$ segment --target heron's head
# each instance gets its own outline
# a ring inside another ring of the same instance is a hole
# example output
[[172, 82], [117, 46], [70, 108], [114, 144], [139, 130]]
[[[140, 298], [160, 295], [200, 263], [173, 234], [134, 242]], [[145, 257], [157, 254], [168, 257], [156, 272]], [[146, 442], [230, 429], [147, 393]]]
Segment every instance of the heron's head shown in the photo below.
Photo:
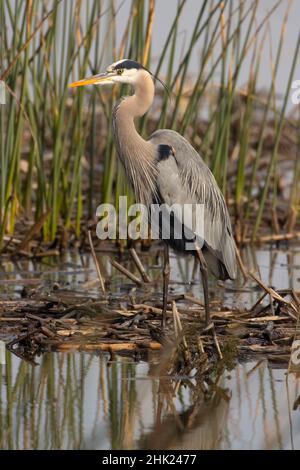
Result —
[[107, 68], [106, 72], [87, 78], [74, 82], [69, 87], [76, 87], [88, 85], [112, 85], [116, 83], [133, 85], [131, 86], [135, 87], [139, 82], [139, 81], [153, 76], [144, 66], [137, 62], [132, 60], [124, 59], [114, 63]]

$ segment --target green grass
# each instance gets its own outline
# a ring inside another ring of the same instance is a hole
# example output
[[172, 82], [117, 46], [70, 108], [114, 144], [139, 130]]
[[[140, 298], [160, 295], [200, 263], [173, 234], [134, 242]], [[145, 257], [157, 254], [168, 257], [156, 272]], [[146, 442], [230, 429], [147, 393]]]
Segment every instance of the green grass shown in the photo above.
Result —
[[[276, 103], [276, 78], [281, 61], [289, 10], [289, 4], [283, 19], [278, 48], [274, 56], [270, 53], [270, 84], [264, 97], [258, 94], [258, 78], [261, 65], [261, 52], [266, 47], [271, 49], [272, 39], [269, 34], [269, 19], [281, 2], [275, 3], [265, 18], [257, 17], [258, 2], [203, 0], [191, 17], [191, 35], [184, 45], [180, 22], [181, 16], [189, 7], [189, 0], [178, 0], [176, 12], [163, 39], [159, 57], [152, 57], [153, 26], [157, 20], [154, 0], [132, 0], [127, 18], [120, 3], [110, 2], [107, 11], [99, 0], [68, 2], [64, 0], [40, 1], [4, 0], [0, 5], [0, 78], [6, 82], [7, 104], [0, 109], [0, 183], [0, 248], [5, 236], [17, 233], [16, 223], [25, 219], [36, 222], [43, 220], [42, 237], [48, 244], [59, 237], [64, 242], [70, 233], [80, 237], [82, 225], [94, 219], [96, 208], [100, 202], [112, 202], [125, 192], [132, 198], [114, 149], [111, 127], [111, 112], [113, 103], [124, 90], [103, 91], [98, 89], [69, 91], [68, 85], [72, 80], [103, 70], [108, 63], [123, 57], [129, 57], [145, 64], [157, 75], [164, 79], [170, 91], [171, 99], [159, 89], [161, 111], [157, 116], [150, 113], [139, 122], [139, 130], [147, 136], [152, 128], [170, 127], [185, 135], [201, 153], [213, 172], [230, 205], [235, 222], [237, 238], [250, 237], [255, 241], [265, 226], [264, 217], [271, 209], [277, 212], [280, 145], [288, 122], [292, 128], [298, 145], [293, 156], [293, 180], [288, 203], [288, 221], [280, 230], [291, 231], [296, 228], [299, 213], [299, 121], [297, 117], [287, 117], [288, 98], [299, 51], [299, 39], [295, 46], [291, 69], [287, 73], [286, 93], [281, 103]], [[266, 152], [266, 134], [271, 125], [274, 145]], [[263, 189], [258, 177], [262, 163], [267, 168]], [[198, 56], [199, 68], [191, 74], [191, 63], [194, 53]], [[247, 71], [248, 81], [240, 88], [240, 76]], [[260, 127], [254, 143], [252, 129], [256, 126]], [[122, 30], [121, 42], [117, 43], [117, 28]], [[257, 107], [263, 110], [258, 122]], [[232, 157], [237, 149], [238, 163]], [[178, 49], [182, 53], [178, 62]]]

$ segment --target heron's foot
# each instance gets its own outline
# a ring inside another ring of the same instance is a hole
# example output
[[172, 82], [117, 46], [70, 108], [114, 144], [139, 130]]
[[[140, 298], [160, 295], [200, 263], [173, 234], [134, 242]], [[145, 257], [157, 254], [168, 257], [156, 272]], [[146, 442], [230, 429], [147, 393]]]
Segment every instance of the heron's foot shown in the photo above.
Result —
[[215, 326], [213, 322], [211, 321], [210, 323], [206, 325], [203, 331], [204, 333], [209, 332], [213, 330], [214, 330]]

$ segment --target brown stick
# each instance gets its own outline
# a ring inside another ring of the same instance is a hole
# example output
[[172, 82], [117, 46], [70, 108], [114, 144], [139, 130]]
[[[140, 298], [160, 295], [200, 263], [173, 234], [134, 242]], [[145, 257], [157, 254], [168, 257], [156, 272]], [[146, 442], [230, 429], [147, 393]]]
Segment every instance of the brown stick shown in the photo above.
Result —
[[143, 62], [144, 65], [147, 65], [147, 63], [149, 56], [151, 42], [153, 25], [154, 21], [155, 9], [155, 2], [154, 0], [150, 0], [149, 5], [149, 12], [147, 26], [145, 40]]
[[29, 320], [25, 319], [27, 318], [13, 317], [0, 317], [0, 322], [28, 322]]
[[87, 344], [67, 342], [58, 345], [56, 349], [59, 351], [76, 350], [82, 349], [83, 350], [90, 350], [113, 351], [131, 351], [139, 349], [139, 347], [146, 347], [152, 350], [158, 350], [162, 348], [161, 344], [157, 342], [141, 343], [107, 343]]
[[136, 266], [140, 273], [145, 283], [150, 283], [151, 281], [142, 264], [140, 259], [137, 254], [135, 249], [131, 247], [130, 252], [130, 253]]
[[[274, 299], [284, 304], [290, 306], [298, 315], [298, 311], [296, 307], [290, 302], [286, 300], [281, 296], [273, 289], [265, 285], [253, 272], [249, 272], [249, 276], [254, 280]], [[289, 314], [295, 319], [297, 319], [297, 317], [296, 317], [290, 313]]]
[[21, 242], [18, 246], [15, 251], [15, 254], [22, 250], [26, 248], [27, 244], [28, 244], [35, 234], [39, 233], [44, 223], [48, 217], [51, 212], [50, 208], [43, 214], [42, 215], [38, 221], [31, 227], [30, 228], [25, 235], [25, 236]]
[[99, 264], [94, 248], [93, 244], [90, 229], [88, 232], [88, 238], [92, 254], [95, 265], [99, 280], [101, 289], [103, 294], [107, 293], [106, 292], [105, 289], [105, 285], [103, 279]]
[[235, 246], [236, 255], [238, 262], [238, 263], [244, 278], [244, 285], [247, 282], [248, 278], [248, 274], [246, 270], [245, 266], [243, 262], [239, 251], [236, 245]]
[[[177, 303], [173, 301], [172, 303], [172, 307], [174, 320], [174, 327], [176, 324], [177, 337], [178, 337], [180, 333], [181, 335], [183, 330], [180, 317], [176, 304]], [[185, 336], [182, 336], [182, 340], [185, 350], [188, 351], [188, 347], [187, 342]]]
[[111, 264], [119, 271], [135, 283], [139, 286], [142, 286], [142, 281], [119, 263], [113, 260], [111, 260]]
[[251, 308], [250, 311], [254, 311], [259, 304], [261, 304], [262, 300], [263, 301], [267, 294], [267, 292], [264, 292], [264, 293], [255, 303]]
[[[162, 315], [163, 311], [163, 309], [152, 306], [150, 306], [146, 304], [134, 304], [133, 307], [135, 310], [144, 309], [150, 313], [161, 315]], [[172, 311], [168, 310], [165, 312], [168, 314], [172, 314]]]
[[58, 250], [50, 250], [48, 251], [43, 251], [35, 253], [33, 255], [34, 258], [40, 258], [54, 256], [58, 256], [60, 255], [60, 251]]
[[221, 359], [222, 361], [223, 357], [220, 347], [219, 342], [217, 338], [216, 331], [215, 333], [215, 328], [213, 328], [213, 337], [216, 348], [220, 359]]
[[[259, 243], [262, 243], [274, 241], [280, 241], [287, 240], [300, 239], [300, 232], [293, 232], [291, 233], [279, 234], [267, 235], [259, 237]], [[250, 243], [253, 241], [251, 238], [247, 238], [243, 240], [243, 244]]]
[[204, 304], [202, 300], [201, 302], [201, 300], [189, 295], [185, 294], [183, 294], [184, 301], [185, 300], [186, 300], [191, 303], [198, 305], [202, 307], [204, 307]]

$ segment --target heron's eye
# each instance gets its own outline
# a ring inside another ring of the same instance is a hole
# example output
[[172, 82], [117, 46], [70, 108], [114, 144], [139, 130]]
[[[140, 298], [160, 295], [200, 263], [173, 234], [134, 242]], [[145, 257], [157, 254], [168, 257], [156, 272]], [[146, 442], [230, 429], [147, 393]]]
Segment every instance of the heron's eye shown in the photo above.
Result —
[[122, 75], [122, 74], [124, 70], [125, 69], [117, 69], [117, 73], [118, 75]]

